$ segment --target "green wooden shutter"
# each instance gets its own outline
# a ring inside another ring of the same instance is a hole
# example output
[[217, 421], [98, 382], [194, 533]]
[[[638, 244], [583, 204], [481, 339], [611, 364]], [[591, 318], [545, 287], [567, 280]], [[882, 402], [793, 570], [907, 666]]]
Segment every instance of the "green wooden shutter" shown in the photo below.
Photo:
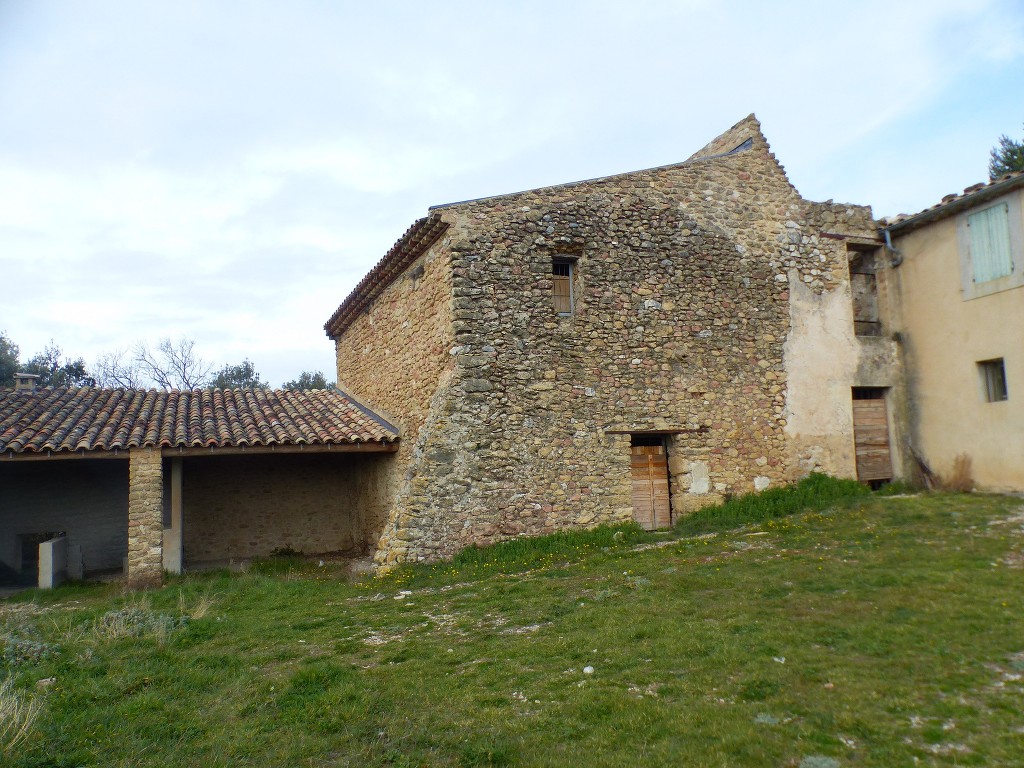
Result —
[[1002, 203], [969, 215], [967, 220], [970, 233], [971, 258], [975, 283], [982, 283], [1012, 274], [1013, 270], [1007, 203]]

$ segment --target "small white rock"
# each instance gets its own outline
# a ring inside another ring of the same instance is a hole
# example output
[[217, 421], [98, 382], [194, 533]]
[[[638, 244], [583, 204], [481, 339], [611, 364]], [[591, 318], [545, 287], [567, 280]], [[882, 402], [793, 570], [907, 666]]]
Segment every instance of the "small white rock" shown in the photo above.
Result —
[[593, 666], [587, 666], [583, 667], [583, 673], [589, 675], [593, 674], [595, 670]]

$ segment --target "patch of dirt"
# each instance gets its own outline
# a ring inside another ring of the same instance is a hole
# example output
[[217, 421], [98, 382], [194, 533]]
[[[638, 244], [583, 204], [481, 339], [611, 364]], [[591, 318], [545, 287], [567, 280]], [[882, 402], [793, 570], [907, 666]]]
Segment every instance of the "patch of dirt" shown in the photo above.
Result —
[[992, 528], [1004, 526], [1009, 526], [1017, 529], [1013, 532], [1024, 535], [1024, 505], [1011, 512], [1007, 517], [995, 519], [988, 522], [988, 526]]

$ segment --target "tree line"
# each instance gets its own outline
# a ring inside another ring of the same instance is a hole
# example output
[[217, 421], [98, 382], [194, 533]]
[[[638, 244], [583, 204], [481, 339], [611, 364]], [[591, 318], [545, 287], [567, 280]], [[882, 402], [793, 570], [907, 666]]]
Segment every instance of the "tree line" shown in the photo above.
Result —
[[[219, 368], [201, 357], [193, 340], [184, 337], [175, 341], [169, 338], [160, 339], [155, 345], [140, 341], [130, 347], [105, 353], [92, 365], [87, 365], [84, 358], [67, 356], [60, 346], [52, 340], [42, 351], [23, 360], [19, 346], [4, 332], [0, 332], [0, 388], [13, 386], [15, 373], [26, 373], [38, 376], [37, 385], [45, 387], [73, 387], [94, 386], [114, 388], [150, 388], [186, 390], [212, 388], [270, 388], [257, 371], [252, 361], [246, 359], [237, 364], [226, 364]], [[281, 388], [295, 390], [325, 389], [333, 386], [320, 371], [302, 371], [298, 377], [283, 384]]]

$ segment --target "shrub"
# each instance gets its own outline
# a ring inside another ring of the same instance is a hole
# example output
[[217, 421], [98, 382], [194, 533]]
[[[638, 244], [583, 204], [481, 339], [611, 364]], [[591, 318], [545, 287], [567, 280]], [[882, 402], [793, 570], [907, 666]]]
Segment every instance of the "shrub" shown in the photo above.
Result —
[[128, 606], [117, 610], [108, 612], [95, 621], [94, 632], [100, 638], [112, 640], [123, 638], [153, 637], [162, 643], [173, 630], [185, 626], [189, 620], [189, 616], [173, 616], [161, 613], [155, 613], [143, 606]]
[[34, 664], [45, 660], [57, 654], [60, 650], [57, 646], [40, 640], [13, 634], [5, 634], [0, 639], [1, 646], [0, 651], [0, 662], [6, 667], [13, 667], [25, 664]]

